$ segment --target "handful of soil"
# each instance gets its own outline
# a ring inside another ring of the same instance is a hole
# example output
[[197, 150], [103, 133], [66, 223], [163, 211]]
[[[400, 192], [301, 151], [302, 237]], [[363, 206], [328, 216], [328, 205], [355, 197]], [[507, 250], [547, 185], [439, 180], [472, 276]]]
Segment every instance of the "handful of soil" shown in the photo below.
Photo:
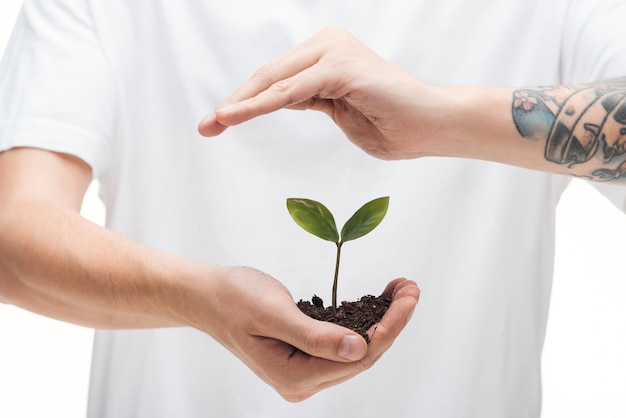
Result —
[[324, 308], [323, 300], [314, 294], [311, 302], [302, 300], [297, 303], [298, 308], [305, 314], [314, 319], [334, 323], [353, 330], [359, 334], [369, 343], [370, 338], [367, 334], [367, 330], [380, 321], [383, 316], [391, 304], [391, 298], [384, 296], [377, 297], [370, 295], [363, 296], [357, 301], [349, 302], [343, 301], [334, 314], [331, 306]]

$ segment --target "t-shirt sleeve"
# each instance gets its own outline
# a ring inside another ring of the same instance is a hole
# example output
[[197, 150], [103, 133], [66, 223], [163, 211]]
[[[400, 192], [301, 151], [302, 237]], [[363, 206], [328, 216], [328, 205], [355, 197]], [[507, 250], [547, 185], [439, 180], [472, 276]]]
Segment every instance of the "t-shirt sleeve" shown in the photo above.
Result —
[[626, 0], [571, 0], [566, 18], [563, 35], [563, 44], [561, 61], [562, 65], [562, 78], [564, 83], [580, 83], [589, 82], [626, 75]]
[[81, 159], [91, 166], [95, 176], [106, 169], [115, 117], [115, 97], [112, 77], [92, 20], [86, 0], [25, 0], [0, 66], [0, 151], [16, 147], [34, 147], [73, 155]]
[[592, 184], [596, 190], [597, 190], [619, 209], [623, 212], [626, 212], [626, 186], [622, 185], [618, 185], [609, 183], [603, 183], [593, 182]]
[[[564, 83], [580, 83], [591, 82], [610, 78], [626, 76], [626, 0], [571, 0], [569, 9], [563, 39], [562, 72]], [[626, 186], [601, 183], [591, 181], [591, 184], [622, 211], [626, 212]]]

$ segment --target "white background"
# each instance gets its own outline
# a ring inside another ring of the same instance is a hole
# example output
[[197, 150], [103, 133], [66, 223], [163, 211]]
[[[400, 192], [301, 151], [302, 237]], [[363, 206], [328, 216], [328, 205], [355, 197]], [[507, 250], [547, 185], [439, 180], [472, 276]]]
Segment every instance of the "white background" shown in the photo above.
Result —
[[[557, 256], [552, 304], [543, 358], [544, 384], [543, 392], [544, 418], [622, 418], [626, 416], [626, 283], [623, 265], [626, 258], [626, 218], [585, 183], [576, 180], [565, 194], [559, 206], [557, 230]], [[83, 417], [85, 413], [93, 331], [41, 317], [10, 306], [0, 305], [0, 418], [64, 417], [69, 418]], [[22, 0], [0, 0], [0, 55], [3, 49]], [[82, 214], [95, 222], [102, 223], [105, 212], [92, 187], [85, 201]]]

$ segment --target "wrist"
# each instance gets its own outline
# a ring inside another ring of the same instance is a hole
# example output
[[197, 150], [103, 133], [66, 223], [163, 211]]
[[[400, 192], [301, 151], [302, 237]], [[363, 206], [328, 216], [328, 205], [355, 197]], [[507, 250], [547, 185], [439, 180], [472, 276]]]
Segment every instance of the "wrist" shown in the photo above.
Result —
[[490, 137], [497, 135], [488, 128], [488, 124], [493, 124], [497, 116], [493, 114], [494, 110], [493, 100], [486, 88], [468, 85], [452, 86], [439, 87], [439, 94], [440, 98], [437, 102], [437, 119], [439, 128], [437, 145], [436, 149], [437, 155], [465, 158], [484, 158], [490, 149], [489, 144]]
[[539, 163], [538, 157], [544, 152], [540, 143], [527, 141], [522, 142], [513, 122], [511, 112], [511, 105], [512, 89], [469, 85], [442, 87], [443, 100], [439, 111], [440, 139], [437, 143], [437, 151], [444, 156], [485, 160], [533, 168]]
[[216, 292], [216, 287], [219, 280], [218, 267], [203, 263], [186, 260], [181, 261], [169, 278], [164, 278], [166, 285], [161, 288], [159, 298], [165, 309], [164, 313], [170, 321], [174, 322], [181, 326], [187, 326], [211, 333], [207, 327], [214, 315], [216, 309], [213, 296]]

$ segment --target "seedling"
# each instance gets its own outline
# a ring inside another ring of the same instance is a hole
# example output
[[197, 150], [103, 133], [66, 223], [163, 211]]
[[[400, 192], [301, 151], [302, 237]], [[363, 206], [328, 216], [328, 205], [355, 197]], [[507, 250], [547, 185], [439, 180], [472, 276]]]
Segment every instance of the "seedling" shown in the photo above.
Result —
[[309, 199], [297, 198], [287, 198], [287, 209], [296, 223], [308, 232], [325, 240], [334, 242], [337, 248], [332, 293], [332, 311], [336, 314], [337, 304], [337, 286], [342, 244], [346, 242], [359, 238], [367, 234], [377, 227], [387, 213], [389, 197], [382, 197], [368, 202], [355, 212], [345, 224], [339, 234], [333, 215], [323, 204]]

